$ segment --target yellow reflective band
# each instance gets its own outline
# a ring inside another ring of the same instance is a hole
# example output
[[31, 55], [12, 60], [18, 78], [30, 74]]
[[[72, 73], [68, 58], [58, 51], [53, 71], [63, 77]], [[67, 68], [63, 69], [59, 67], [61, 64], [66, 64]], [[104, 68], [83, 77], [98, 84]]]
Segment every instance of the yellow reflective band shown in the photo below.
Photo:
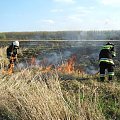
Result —
[[105, 62], [114, 64], [113, 60], [111, 59], [105, 58], [101, 58], [99, 62]]
[[100, 77], [105, 77], [105, 74], [100, 74]]
[[108, 75], [114, 76], [114, 72], [108, 72]]
[[105, 45], [107, 46], [103, 46], [102, 49], [109, 49], [113, 47], [112, 45]]

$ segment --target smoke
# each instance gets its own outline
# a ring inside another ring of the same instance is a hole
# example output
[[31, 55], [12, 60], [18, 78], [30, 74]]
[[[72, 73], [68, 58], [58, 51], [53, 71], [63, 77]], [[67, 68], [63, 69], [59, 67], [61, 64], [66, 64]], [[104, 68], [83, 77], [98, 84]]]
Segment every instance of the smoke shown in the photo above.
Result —
[[[64, 63], [66, 63], [68, 59], [72, 57], [72, 55], [76, 55], [77, 60], [75, 61], [76, 63], [74, 64], [81, 66], [82, 69], [83, 67], [84, 72], [88, 74], [95, 74], [98, 70], [97, 62], [99, 53], [99, 43], [101, 46], [100, 42], [98, 43], [85, 42], [79, 41], [81, 42], [77, 42], [71, 41], [73, 42], [68, 42], [68, 45], [72, 44], [71, 45], [71, 46], [64, 47], [52, 50], [48, 51], [40, 51], [40, 55], [38, 52], [38, 55], [35, 59], [34, 57], [32, 58], [28, 61], [27, 62], [23, 61], [22, 62], [18, 64], [19, 69], [22, 69], [27, 67], [38, 66], [46, 67], [51, 65], [60, 66]], [[62, 45], [64, 44], [62, 43], [61, 43]]]
[[60, 63], [61, 59], [61, 54], [57, 54], [56, 52], [51, 52], [53, 53], [48, 53], [50, 54], [46, 56], [47, 60], [47, 64], [50, 65], [51, 64], [55, 64], [55, 65], [59, 63]]
[[44, 64], [46, 66], [51, 65], [55, 65], [56, 66], [60, 65], [68, 59], [72, 54], [72, 52], [67, 50], [65, 51], [61, 51], [63, 52], [58, 51], [54, 52], [56, 51], [48, 53], [47, 53], [44, 55], [42, 60], [39, 60], [39, 57], [37, 58], [38, 64]]
[[18, 63], [17, 66], [19, 69], [23, 69], [26, 68], [26, 64], [22, 62], [20, 63]]
[[85, 71], [87, 74], [91, 74], [92, 75], [97, 73], [98, 71], [95, 66], [87, 66], [85, 70]]

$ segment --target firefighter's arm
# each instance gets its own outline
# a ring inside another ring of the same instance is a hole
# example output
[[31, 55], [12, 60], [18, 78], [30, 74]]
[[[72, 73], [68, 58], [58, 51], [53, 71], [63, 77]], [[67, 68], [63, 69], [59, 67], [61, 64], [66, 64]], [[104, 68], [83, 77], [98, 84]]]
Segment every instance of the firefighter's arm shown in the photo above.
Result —
[[116, 52], [114, 51], [112, 51], [112, 56], [115, 57], [116, 56]]
[[116, 56], [116, 52], [114, 48], [114, 46], [111, 50], [113, 58], [114, 57]]

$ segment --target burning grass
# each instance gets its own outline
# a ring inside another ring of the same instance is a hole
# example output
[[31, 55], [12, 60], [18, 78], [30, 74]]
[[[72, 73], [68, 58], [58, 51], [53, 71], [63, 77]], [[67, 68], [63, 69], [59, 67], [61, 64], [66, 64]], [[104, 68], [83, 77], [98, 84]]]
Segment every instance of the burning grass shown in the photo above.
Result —
[[1, 75], [0, 78], [0, 119], [5, 120], [108, 120], [112, 119], [119, 120], [120, 116], [120, 95], [119, 90], [120, 92], [120, 87], [119, 83], [115, 82], [112, 83], [114, 84], [108, 83], [100, 83], [95, 80], [92, 80], [92, 78], [87, 81], [67, 80], [60, 80], [59, 77], [58, 73], [55, 71], [51, 73], [52, 72], [43, 73], [39, 71], [39, 68], [28, 68], [30, 69], [25, 69], [20, 72], [15, 73], [10, 76], [6, 75], [5, 76]]
[[[120, 86], [119, 82], [117, 82], [120, 77], [120, 70], [116, 70], [117, 81], [110, 83], [105, 82], [101, 83], [97, 82], [98, 75], [89, 75], [85, 74], [83, 69], [81, 69], [81, 66], [75, 66], [76, 60], [76, 56], [73, 55], [65, 62], [59, 66], [54, 66], [56, 65], [51, 64], [47, 66], [40, 66], [47, 63], [47, 60], [43, 60], [38, 64], [33, 56], [28, 63], [28, 68], [23, 68], [20, 70], [10, 74], [3, 75], [0, 70], [0, 120], [119, 120], [120, 116]], [[7, 59], [5, 57], [1, 57], [4, 58], [3, 62]], [[0, 56], [3, 56], [3, 52], [1, 52]]]

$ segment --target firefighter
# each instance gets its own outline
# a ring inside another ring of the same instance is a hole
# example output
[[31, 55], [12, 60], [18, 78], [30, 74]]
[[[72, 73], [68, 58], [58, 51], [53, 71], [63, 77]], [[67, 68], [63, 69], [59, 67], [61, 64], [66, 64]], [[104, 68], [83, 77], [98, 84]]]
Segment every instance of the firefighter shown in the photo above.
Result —
[[19, 48], [19, 42], [17, 41], [13, 41], [15, 42], [11, 42], [13, 43], [8, 47], [6, 53], [7, 51], [7, 58], [8, 58], [10, 63], [8, 67], [9, 68], [11, 64], [15, 64], [17, 57], [17, 51]]
[[105, 79], [105, 71], [107, 68], [108, 74], [108, 79], [109, 81], [113, 80], [114, 72], [114, 66], [115, 66], [113, 61], [113, 57], [117, 56], [116, 55], [116, 53], [114, 49], [114, 44], [110, 42], [107, 43], [107, 44], [103, 46], [101, 52], [100, 50], [99, 59], [100, 74], [100, 80], [102, 83]]

